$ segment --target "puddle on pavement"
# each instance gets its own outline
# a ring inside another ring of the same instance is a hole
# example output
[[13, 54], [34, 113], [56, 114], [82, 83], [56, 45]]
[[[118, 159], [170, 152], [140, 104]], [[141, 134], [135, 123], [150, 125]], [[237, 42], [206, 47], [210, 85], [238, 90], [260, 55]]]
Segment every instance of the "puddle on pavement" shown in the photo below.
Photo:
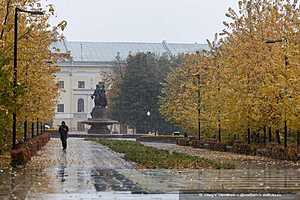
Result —
[[135, 183], [131, 180], [117, 171], [118, 170], [112, 170], [106, 169], [102, 170], [100, 169], [96, 169], [91, 171], [91, 175], [94, 182], [94, 185], [97, 192], [110, 191], [130, 191], [136, 193], [144, 193], [147, 191], [145, 191]]

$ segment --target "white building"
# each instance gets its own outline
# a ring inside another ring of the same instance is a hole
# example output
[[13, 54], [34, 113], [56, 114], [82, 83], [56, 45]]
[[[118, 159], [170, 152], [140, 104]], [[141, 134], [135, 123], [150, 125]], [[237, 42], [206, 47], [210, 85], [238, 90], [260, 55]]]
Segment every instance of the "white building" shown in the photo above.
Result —
[[90, 97], [94, 90], [97, 83], [103, 82], [106, 74], [113, 74], [114, 70], [117, 66], [116, 57], [119, 56], [120, 60], [125, 60], [129, 54], [133, 54], [139, 52], [151, 52], [160, 55], [166, 53], [175, 55], [181, 53], [186, 53], [200, 51], [207, 48], [207, 45], [195, 44], [175, 44], [163, 42], [161, 43], [141, 43], [119, 42], [112, 43], [110, 42], [83, 42], [61, 41], [53, 44], [51, 48], [52, 53], [60, 58], [57, 64], [61, 70], [56, 75], [60, 91], [57, 107], [53, 124], [55, 129], [64, 120], [71, 130], [86, 130], [80, 122], [90, 118], [90, 113], [93, 107], [93, 101]]

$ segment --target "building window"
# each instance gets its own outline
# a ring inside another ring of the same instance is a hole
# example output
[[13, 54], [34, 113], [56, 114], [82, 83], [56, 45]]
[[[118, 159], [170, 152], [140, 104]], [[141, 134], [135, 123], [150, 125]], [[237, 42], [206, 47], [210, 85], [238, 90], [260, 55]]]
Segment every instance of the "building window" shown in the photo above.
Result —
[[64, 81], [58, 81], [58, 88], [60, 89], [64, 89]]
[[64, 104], [58, 104], [57, 107], [57, 112], [62, 112], [63, 114], [64, 110]]
[[85, 88], [85, 82], [83, 81], [78, 81], [78, 88]]
[[77, 107], [77, 111], [80, 112], [84, 112], [84, 99], [79, 99], [78, 102]]

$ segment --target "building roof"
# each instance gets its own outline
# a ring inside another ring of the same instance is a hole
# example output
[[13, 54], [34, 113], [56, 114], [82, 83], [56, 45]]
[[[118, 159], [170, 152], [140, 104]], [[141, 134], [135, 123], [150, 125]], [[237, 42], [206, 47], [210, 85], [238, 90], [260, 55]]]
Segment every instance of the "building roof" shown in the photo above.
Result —
[[64, 40], [53, 43], [50, 48], [53, 53], [70, 53], [73, 62], [110, 62], [116, 60], [117, 55], [119, 54], [121, 60], [125, 60], [129, 54], [134, 54], [140, 52], [151, 52], [160, 55], [167, 53], [174, 55], [177, 55], [183, 53], [190, 53], [203, 50], [208, 48], [208, 46], [203, 44], [181, 43], [168, 43], [164, 41], [161, 43], [149, 43], [127, 42], [91, 42], [69, 41]]

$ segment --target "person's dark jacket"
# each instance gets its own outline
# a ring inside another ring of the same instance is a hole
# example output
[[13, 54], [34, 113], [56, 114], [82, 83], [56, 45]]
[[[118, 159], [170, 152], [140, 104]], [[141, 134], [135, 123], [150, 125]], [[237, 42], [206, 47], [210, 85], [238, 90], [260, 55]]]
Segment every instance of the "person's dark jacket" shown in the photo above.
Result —
[[61, 139], [66, 140], [68, 136], [69, 129], [68, 126], [64, 125], [62, 125], [59, 127], [59, 131]]

